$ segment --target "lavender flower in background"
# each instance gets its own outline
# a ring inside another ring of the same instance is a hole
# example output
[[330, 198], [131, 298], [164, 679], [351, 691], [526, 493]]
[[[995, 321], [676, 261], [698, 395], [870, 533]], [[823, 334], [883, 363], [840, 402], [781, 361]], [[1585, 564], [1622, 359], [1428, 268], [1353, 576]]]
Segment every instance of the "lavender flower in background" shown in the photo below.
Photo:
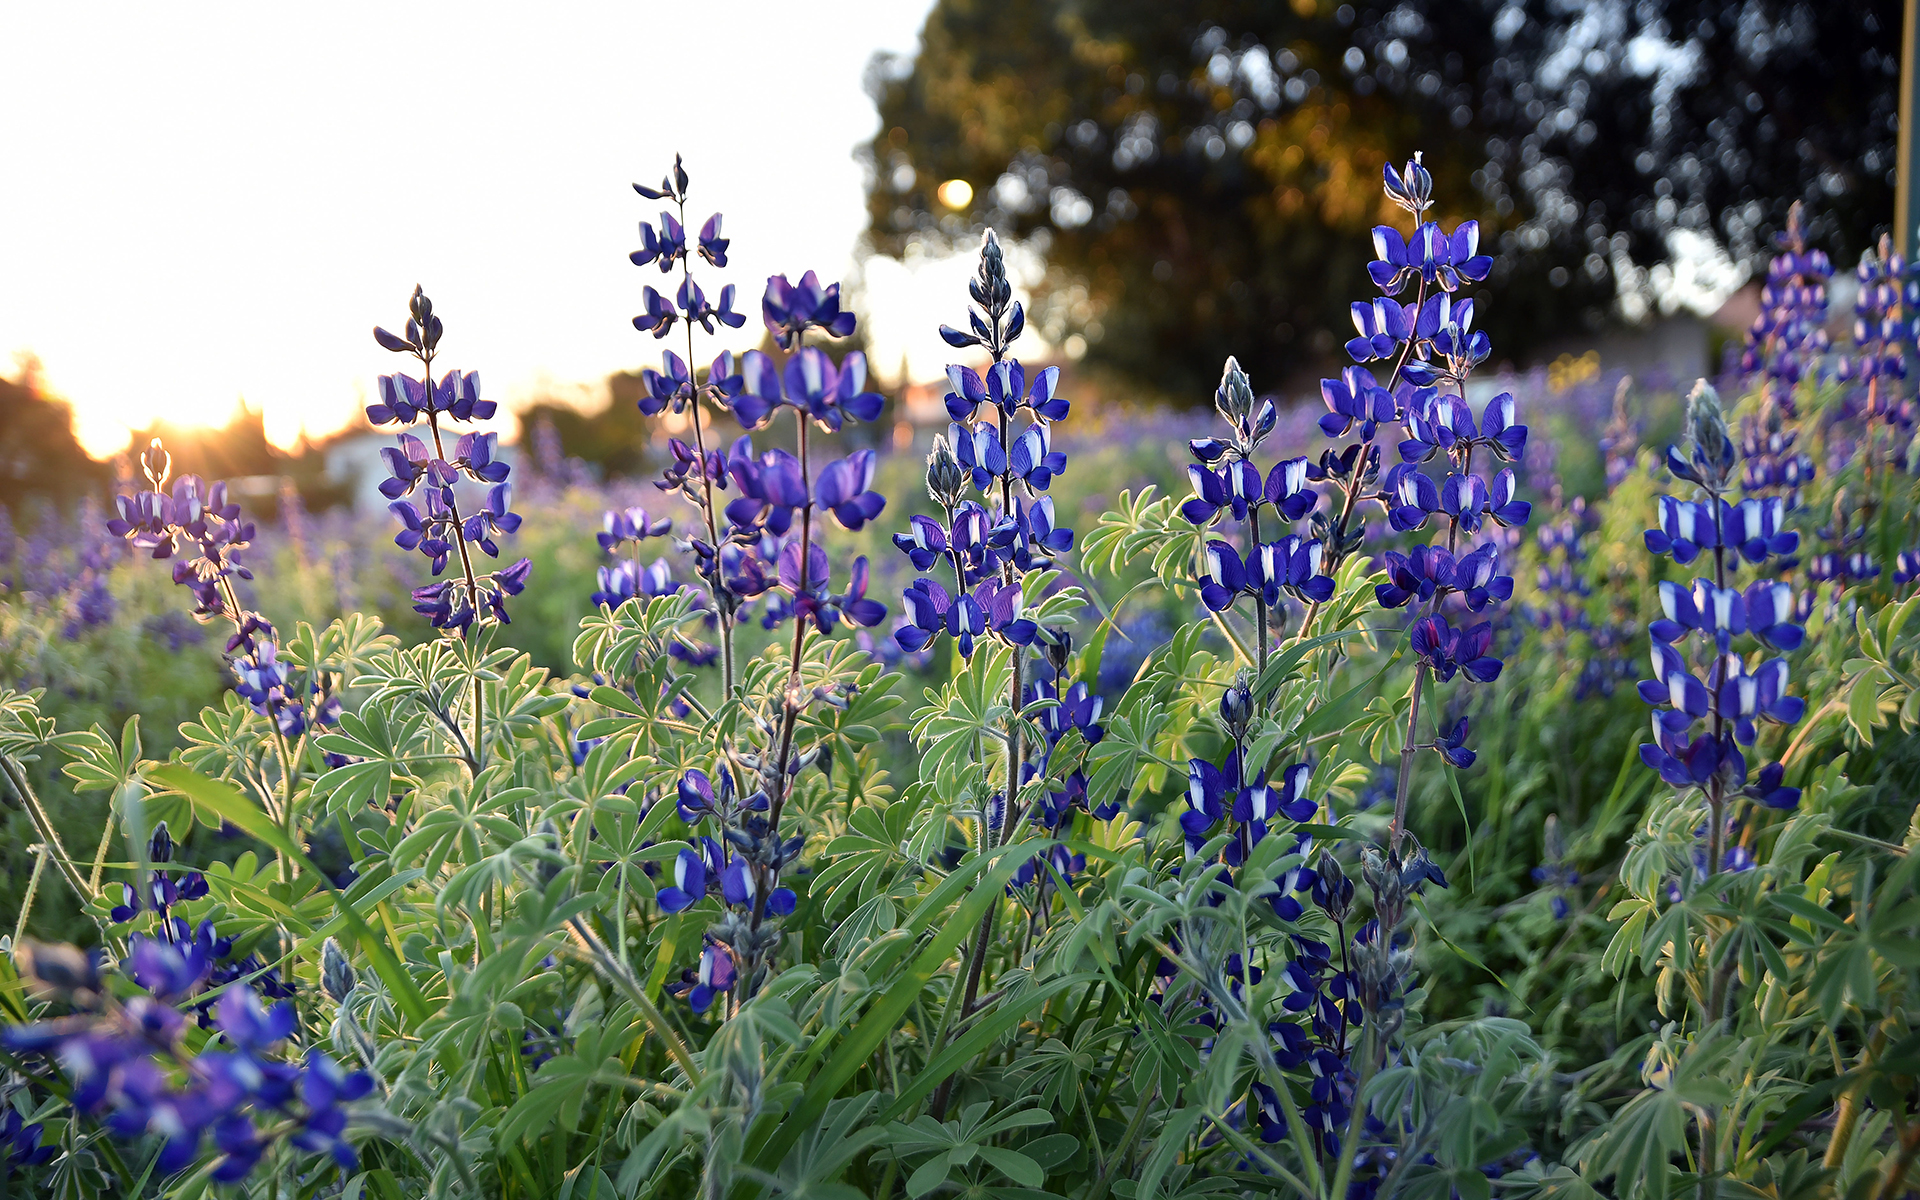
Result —
[[1907, 293], [1911, 289], [1920, 300], [1920, 279], [1911, 278], [1904, 258], [1893, 250], [1891, 237], [1883, 234], [1876, 248], [1863, 253], [1855, 274], [1858, 286], [1855, 300], [1851, 353], [1840, 355], [1835, 366], [1836, 378], [1855, 385], [1854, 404], [1859, 417], [1869, 424], [1877, 422], [1896, 430], [1912, 431], [1914, 417], [1912, 402], [1903, 385], [1907, 375], [1906, 350], [1916, 335]]
[[274, 626], [261, 614], [243, 608], [233, 581], [253, 578], [238, 556], [250, 545], [255, 532], [253, 523], [242, 519], [239, 506], [229, 501], [223, 481], [209, 485], [197, 475], [180, 476], [168, 490], [172, 461], [157, 437], [142, 455], [141, 464], [149, 489], [115, 497], [115, 516], [106, 522], [106, 531], [155, 559], [174, 559], [173, 579], [193, 596], [192, 616], [202, 624], [224, 621], [234, 628], [224, 647], [237, 692], [286, 739], [300, 739], [311, 725], [329, 725], [337, 720], [341, 702], [330, 693], [330, 681], [296, 673], [280, 658]]
[[1824, 251], [1807, 247], [1803, 204], [1797, 200], [1790, 208], [1787, 226], [1774, 239], [1781, 252], [1770, 262], [1760, 301], [1761, 311], [1747, 333], [1740, 366], [1744, 372], [1761, 374], [1763, 403], [1790, 418], [1796, 413], [1792, 391], [1830, 346], [1825, 327], [1827, 308], [1827, 280], [1832, 276], [1832, 264]]

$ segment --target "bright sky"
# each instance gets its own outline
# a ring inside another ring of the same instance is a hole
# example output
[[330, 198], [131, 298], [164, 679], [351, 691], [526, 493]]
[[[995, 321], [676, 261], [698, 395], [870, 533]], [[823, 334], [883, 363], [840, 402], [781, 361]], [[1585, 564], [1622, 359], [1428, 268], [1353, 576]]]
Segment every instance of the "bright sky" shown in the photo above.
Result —
[[[678, 148], [687, 158], [698, 221], [721, 209], [734, 259], [705, 283], [737, 282], [749, 323], [732, 344], [758, 339], [758, 299], [768, 273], [846, 275], [865, 216], [862, 173], [851, 152], [878, 127], [860, 76], [875, 49], [912, 52], [930, 0], [853, 0], [817, 9], [755, 0], [692, 4], [23, 5], [8, 10], [7, 69], [0, 73], [0, 140], [10, 164], [0, 202], [0, 352], [38, 355], [48, 389], [75, 402], [83, 441], [96, 454], [121, 449], [127, 428], [156, 416], [223, 422], [240, 399], [265, 410], [268, 434], [282, 444], [350, 422], [376, 374], [401, 366], [369, 336], [374, 323], [399, 327], [412, 286], [422, 282], [448, 324], [444, 363], [481, 371], [487, 395], [510, 402], [594, 384], [612, 371], [657, 361], [659, 346], [628, 323], [658, 271], [629, 264], [638, 221], [658, 213], [629, 183], [657, 183]], [[945, 360], [934, 326], [961, 318], [965, 263], [950, 261], [916, 273], [882, 263], [867, 278], [875, 366], [890, 377], [905, 352], [923, 377]]]

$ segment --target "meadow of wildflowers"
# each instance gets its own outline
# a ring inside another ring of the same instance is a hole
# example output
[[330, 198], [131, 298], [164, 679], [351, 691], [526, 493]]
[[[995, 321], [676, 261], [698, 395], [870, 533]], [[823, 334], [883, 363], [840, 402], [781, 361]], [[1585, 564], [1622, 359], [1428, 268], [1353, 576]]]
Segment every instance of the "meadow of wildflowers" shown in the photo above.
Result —
[[1827, 257], [1790, 221], [1739, 366], [1715, 385], [1603, 378], [1555, 393], [1535, 377], [1484, 381], [1489, 268], [1476, 222], [1442, 223], [1419, 157], [1384, 169], [1386, 209], [1346, 358], [1313, 412], [1286, 409], [1228, 358], [1208, 417], [1080, 411], [1058, 368], [1020, 359], [1027, 320], [991, 231], [952, 313], [945, 427], [912, 452], [880, 452], [861, 431], [886, 417], [838, 286], [809, 273], [760, 282], [761, 348], [728, 348], [749, 321], [723, 232], [681, 161], [641, 194], [636, 330], [660, 351], [632, 420], [675, 422], [657, 479], [599, 484], [556, 461], [510, 470], [458, 324], [419, 287], [368, 352], [392, 354], [366, 418], [387, 432], [384, 523], [283, 505], [272, 527], [155, 443], [107, 510], [10, 515], [0, 561], [0, 758], [10, 835], [0, 979], [0, 1196], [1003, 1197], [1901, 1196], [1918, 1186], [1920, 1041], [1905, 1006], [1920, 967], [1913, 726], [1920, 721], [1911, 353], [1920, 280], [1886, 245], [1862, 259], [1852, 333], [1829, 334]]

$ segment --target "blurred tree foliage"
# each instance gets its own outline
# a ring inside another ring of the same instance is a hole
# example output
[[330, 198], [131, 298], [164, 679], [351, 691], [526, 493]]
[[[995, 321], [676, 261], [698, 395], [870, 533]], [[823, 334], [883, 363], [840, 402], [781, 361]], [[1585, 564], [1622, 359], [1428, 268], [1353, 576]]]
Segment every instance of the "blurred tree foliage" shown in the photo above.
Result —
[[[606, 378], [606, 402], [587, 409], [560, 399], [538, 399], [519, 410], [521, 433], [519, 445], [533, 474], [552, 475], [568, 458], [584, 464], [601, 480], [637, 478], [655, 473], [671, 460], [664, 443], [668, 435], [690, 441], [692, 434], [683, 421], [647, 422], [638, 416], [638, 403], [647, 393], [641, 369], [617, 372]], [[848, 354], [867, 351], [865, 329], [861, 326], [852, 336], [822, 346], [836, 364], [844, 363]], [[852, 424], [840, 435], [847, 450], [875, 444], [887, 431], [872, 426]], [[730, 420], [723, 420], [706, 435], [709, 449], [728, 445], [743, 432]], [[685, 341], [677, 336], [657, 348], [650, 338], [645, 352], [653, 368], [662, 349], [685, 355]], [[760, 339], [756, 348], [779, 359], [783, 357], [768, 334], [749, 328]], [[888, 389], [870, 365], [867, 388], [884, 392]], [[707, 360], [695, 363], [695, 378], [704, 381], [710, 371]], [[702, 349], [712, 345], [703, 338]], [[543, 447], [543, 436], [551, 440]]]
[[[1030, 240], [1049, 264], [1035, 317], [1052, 340], [1083, 332], [1092, 360], [1204, 396], [1231, 352], [1265, 383], [1332, 362], [1349, 301], [1369, 296], [1366, 229], [1389, 218], [1378, 189], [1381, 165], [1422, 149], [1436, 177], [1442, 221], [1478, 218], [1496, 271], [1478, 316], [1504, 358], [1551, 334], [1643, 315], [1673, 301], [1673, 262], [1708, 263], [1725, 279], [1754, 264], [1796, 197], [1820, 214], [1816, 235], [1845, 262], [1891, 217], [1900, 7], [1896, 0], [1820, 3], [1809, 0], [1283, 0], [1038, 0], [1025, 4], [940, 0], [927, 20], [918, 59], [877, 58], [869, 73], [882, 124], [871, 145], [870, 240], [883, 255], [972, 240], [985, 223]], [[956, 212], [937, 191], [950, 178], [968, 181], [973, 195]]]
[[16, 510], [30, 497], [62, 504], [89, 493], [101, 493], [111, 476], [110, 468], [89, 458], [74, 436], [72, 407], [65, 401], [43, 395], [39, 384], [37, 364], [28, 360], [16, 381], [0, 380], [0, 506]]
[[308, 510], [319, 510], [350, 502], [350, 484], [328, 474], [325, 447], [305, 441], [291, 452], [275, 447], [265, 434], [263, 410], [243, 405], [221, 426], [161, 422], [129, 433], [129, 453], [135, 453], [159, 436], [172, 457], [174, 475], [195, 474], [209, 480], [223, 480], [254, 519], [277, 519], [284, 487], [290, 484]]

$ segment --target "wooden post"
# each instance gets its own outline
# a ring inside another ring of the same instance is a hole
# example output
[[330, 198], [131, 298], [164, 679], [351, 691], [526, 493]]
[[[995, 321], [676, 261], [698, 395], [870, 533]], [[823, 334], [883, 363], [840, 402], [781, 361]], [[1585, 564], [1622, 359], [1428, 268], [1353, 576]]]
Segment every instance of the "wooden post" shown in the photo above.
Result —
[[1920, 104], [1916, 104], [1916, 87], [1920, 85], [1920, 72], [1916, 71], [1916, 51], [1920, 46], [1919, 0], [1905, 0], [1899, 101], [1896, 200], [1894, 239], [1896, 250], [1910, 261], [1915, 247], [1916, 222], [1920, 220], [1920, 207], [1915, 204], [1915, 193], [1920, 184], [1920, 155], [1915, 154], [1915, 141], [1920, 138], [1920, 127], [1916, 127], [1916, 118], [1920, 116]]

